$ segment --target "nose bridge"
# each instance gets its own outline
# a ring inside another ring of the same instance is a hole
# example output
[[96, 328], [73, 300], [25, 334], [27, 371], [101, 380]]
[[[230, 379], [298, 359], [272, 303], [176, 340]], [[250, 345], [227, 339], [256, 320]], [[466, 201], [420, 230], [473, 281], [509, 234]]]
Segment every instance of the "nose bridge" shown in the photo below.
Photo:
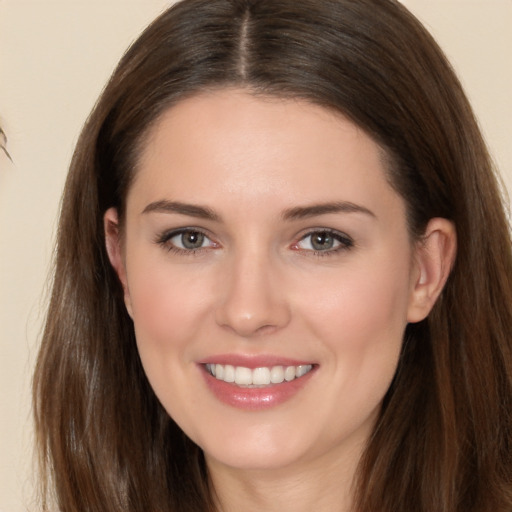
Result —
[[289, 320], [289, 312], [285, 290], [280, 287], [280, 283], [277, 258], [269, 250], [262, 247], [248, 245], [237, 249], [227, 263], [221, 281], [222, 292], [216, 313], [217, 324], [230, 328], [240, 336], [247, 337], [272, 332], [286, 325]]

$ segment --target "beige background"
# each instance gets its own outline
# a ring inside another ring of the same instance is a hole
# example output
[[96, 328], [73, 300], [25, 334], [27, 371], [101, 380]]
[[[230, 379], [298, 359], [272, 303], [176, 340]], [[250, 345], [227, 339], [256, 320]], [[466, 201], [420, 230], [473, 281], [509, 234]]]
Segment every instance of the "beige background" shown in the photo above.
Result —
[[[49, 271], [59, 200], [67, 165], [80, 128], [109, 74], [126, 47], [146, 24], [170, 2], [162, 0], [0, 0], [0, 122], [8, 135], [13, 164], [0, 152], [0, 512], [17, 512], [36, 509], [33, 498], [31, 468], [32, 450], [29, 386], [45, 304], [45, 283]], [[512, 0], [404, 0], [405, 4], [423, 20], [437, 38], [458, 71], [472, 101], [491, 149], [505, 178], [508, 189], [512, 191], [512, 151], [510, 122], [512, 115]]]

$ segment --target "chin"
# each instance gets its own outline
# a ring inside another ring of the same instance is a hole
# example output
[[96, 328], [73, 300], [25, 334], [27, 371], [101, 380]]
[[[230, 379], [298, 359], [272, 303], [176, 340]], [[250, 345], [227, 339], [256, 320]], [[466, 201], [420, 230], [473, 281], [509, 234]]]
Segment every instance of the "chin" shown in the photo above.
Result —
[[216, 447], [211, 450], [204, 450], [205, 458], [208, 464], [218, 464], [240, 470], [249, 471], [273, 471], [289, 467], [301, 459], [299, 453], [295, 450], [287, 448], [284, 449], [276, 447], [263, 447], [261, 444], [248, 446], [231, 446], [224, 449], [220, 449]]

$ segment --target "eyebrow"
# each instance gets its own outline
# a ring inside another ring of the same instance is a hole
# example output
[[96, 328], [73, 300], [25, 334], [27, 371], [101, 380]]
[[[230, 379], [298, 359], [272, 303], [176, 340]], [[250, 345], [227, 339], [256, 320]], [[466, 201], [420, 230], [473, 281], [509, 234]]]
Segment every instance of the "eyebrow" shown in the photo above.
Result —
[[221, 217], [210, 208], [191, 204], [166, 200], [158, 200], [160, 201], [153, 202], [146, 206], [142, 212], [143, 214], [156, 212], [157, 213], [175, 213], [207, 220], [216, 221], [220, 221]]
[[[309, 218], [321, 215], [336, 213], [361, 213], [375, 218], [376, 216], [372, 211], [360, 205], [344, 201], [339, 202], [333, 202], [294, 207], [286, 210], [282, 213], [281, 217], [285, 220], [289, 221]], [[146, 206], [142, 212], [143, 214], [156, 212], [157, 213], [174, 213], [219, 222], [221, 221], [221, 217], [211, 209], [207, 207], [192, 204], [166, 200], [159, 200]]]
[[333, 213], [361, 213], [376, 218], [376, 215], [370, 210], [360, 205], [344, 201], [339, 202], [333, 202], [317, 204], [301, 207], [295, 207], [288, 209], [283, 212], [282, 217], [285, 220], [298, 220]]

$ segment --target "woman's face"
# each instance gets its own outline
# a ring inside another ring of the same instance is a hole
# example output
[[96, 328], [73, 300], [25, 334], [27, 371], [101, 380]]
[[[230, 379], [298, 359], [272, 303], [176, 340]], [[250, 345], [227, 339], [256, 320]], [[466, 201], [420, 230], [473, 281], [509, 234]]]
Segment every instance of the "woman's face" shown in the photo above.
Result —
[[[378, 145], [344, 117], [305, 102], [254, 96], [239, 90], [224, 90], [188, 98], [167, 111], [152, 131], [139, 161], [136, 177], [127, 197], [126, 218], [117, 268], [124, 285], [127, 308], [133, 318], [141, 359], [152, 387], [168, 413], [205, 452], [208, 463], [238, 468], [275, 468], [343, 458], [360, 451], [374, 425], [379, 408], [397, 367], [405, 325], [413, 316], [415, 290], [420, 274], [415, 256], [415, 247], [408, 236], [404, 203], [387, 181]], [[115, 223], [115, 212], [109, 211], [106, 218]]]

